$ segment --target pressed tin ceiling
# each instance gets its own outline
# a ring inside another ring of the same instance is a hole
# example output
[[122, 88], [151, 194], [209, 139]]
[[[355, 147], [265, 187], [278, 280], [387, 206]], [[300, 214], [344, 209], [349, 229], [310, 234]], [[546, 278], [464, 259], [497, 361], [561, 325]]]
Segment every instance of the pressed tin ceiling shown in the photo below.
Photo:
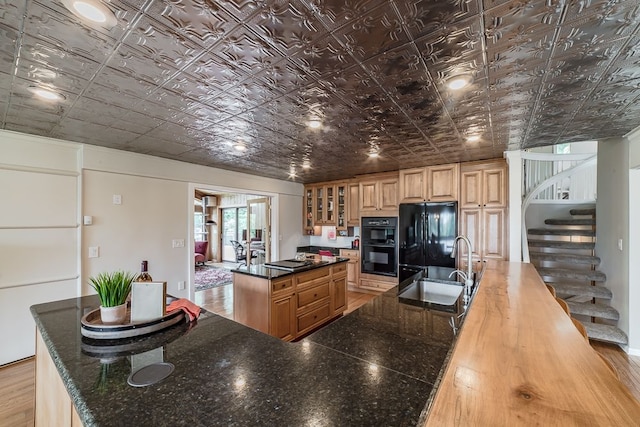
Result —
[[[446, 163], [501, 157], [504, 150], [623, 135], [640, 124], [640, 6], [638, 1], [498, 1], [296, 0], [292, 1], [116, 0], [102, 2], [115, 13], [117, 24], [109, 29], [86, 24], [66, 9], [60, 0], [0, 0], [0, 119], [3, 129], [97, 145], [263, 176], [308, 183], [350, 177], [359, 174]], [[34, 96], [33, 89], [40, 85], [57, 91], [65, 97], [57, 102], [46, 102]], [[471, 85], [456, 92], [445, 84], [453, 75], [471, 75]], [[323, 122], [321, 129], [310, 129], [306, 124], [315, 117]], [[380, 151], [378, 159], [366, 157], [372, 149]], [[239, 143], [247, 147], [243, 153], [231, 147]], [[471, 135], [481, 136], [478, 142], [466, 142]], [[297, 177], [287, 177], [293, 167]], [[301, 169], [306, 161], [312, 168]]]

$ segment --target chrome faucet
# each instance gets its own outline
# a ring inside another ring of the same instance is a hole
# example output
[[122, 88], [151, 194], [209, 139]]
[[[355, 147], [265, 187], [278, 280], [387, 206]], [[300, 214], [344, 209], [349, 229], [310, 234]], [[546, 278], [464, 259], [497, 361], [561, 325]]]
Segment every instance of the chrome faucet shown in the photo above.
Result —
[[471, 289], [473, 285], [472, 258], [472, 247], [471, 243], [467, 237], [463, 235], [460, 235], [455, 238], [453, 246], [453, 250], [451, 254], [451, 258], [456, 258], [456, 250], [458, 241], [461, 240], [465, 242], [467, 247], [467, 271], [466, 273], [460, 270], [456, 270], [450, 274], [450, 276], [457, 273], [464, 279], [465, 283], [465, 292], [464, 299], [465, 307], [469, 302], [471, 293]]

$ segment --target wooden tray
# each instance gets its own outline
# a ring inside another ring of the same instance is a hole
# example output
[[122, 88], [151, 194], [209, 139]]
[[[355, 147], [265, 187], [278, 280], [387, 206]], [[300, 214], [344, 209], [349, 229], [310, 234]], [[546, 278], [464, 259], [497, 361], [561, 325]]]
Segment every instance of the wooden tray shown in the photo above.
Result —
[[185, 315], [183, 310], [177, 310], [158, 319], [150, 321], [130, 323], [130, 305], [127, 308], [127, 319], [126, 323], [119, 325], [106, 325], [102, 323], [99, 308], [92, 311], [84, 315], [81, 320], [81, 334], [86, 337], [94, 339], [114, 339], [129, 338], [143, 335], [163, 330], [185, 319]]

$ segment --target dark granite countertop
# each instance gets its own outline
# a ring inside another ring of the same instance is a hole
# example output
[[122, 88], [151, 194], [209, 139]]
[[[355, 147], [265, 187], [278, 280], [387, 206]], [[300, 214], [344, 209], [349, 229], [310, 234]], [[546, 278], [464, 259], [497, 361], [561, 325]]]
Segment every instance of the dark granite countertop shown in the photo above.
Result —
[[322, 267], [324, 267], [349, 261], [349, 258], [334, 257], [333, 259], [326, 256], [324, 260], [307, 260], [310, 264], [306, 266], [298, 268], [294, 271], [283, 270], [269, 267], [263, 264], [243, 266], [232, 270], [232, 272], [268, 279], [274, 279], [285, 276]]
[[[453, 333], [448, 323], [449, 314], [432, 311], [399, 302], [396, 287], [298, 342], [287, 343], [222, 317], [205, 312], [195, 323], [176, 325], [164, 331], [125, 342], [98, 342], [81, 337], [80, 320], [83, 314], [99, 306], [96, 295], [32, 306], [31, 311], [57, 368], [85, 426], [245, 426], [249, 425], [328, 426], [410, 426], [423, 421], [454, 341]], [[127, 385], [127, 379], [134, 365], [138, 367], [150, 355], [175, 365], [175, 371], [167, 378], [151, 386], [139, 388]]]
[[340, 256], [340, 249], [356, 249], [349, 246], [340, 247], [326, 246], [320, 246], [312, 245], [310, 246], [298, 246], [296, 249], [297, 252], [301, 252], [317, 254], [321, 250], [327, 250], [332, 252], [334, 256]]

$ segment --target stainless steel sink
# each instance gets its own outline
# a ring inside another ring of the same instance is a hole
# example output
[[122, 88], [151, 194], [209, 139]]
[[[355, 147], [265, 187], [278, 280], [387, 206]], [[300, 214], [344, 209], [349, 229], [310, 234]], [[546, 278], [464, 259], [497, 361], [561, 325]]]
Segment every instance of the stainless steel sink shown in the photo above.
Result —
[[460, 283], [452, 281], [437, 281], [425, 279], [421, 279], [412, 283], [403, 290], [398, 296], [401, 298], [408, 299], [446, 306], [451, 306], [455, 305], [464, 288]]

